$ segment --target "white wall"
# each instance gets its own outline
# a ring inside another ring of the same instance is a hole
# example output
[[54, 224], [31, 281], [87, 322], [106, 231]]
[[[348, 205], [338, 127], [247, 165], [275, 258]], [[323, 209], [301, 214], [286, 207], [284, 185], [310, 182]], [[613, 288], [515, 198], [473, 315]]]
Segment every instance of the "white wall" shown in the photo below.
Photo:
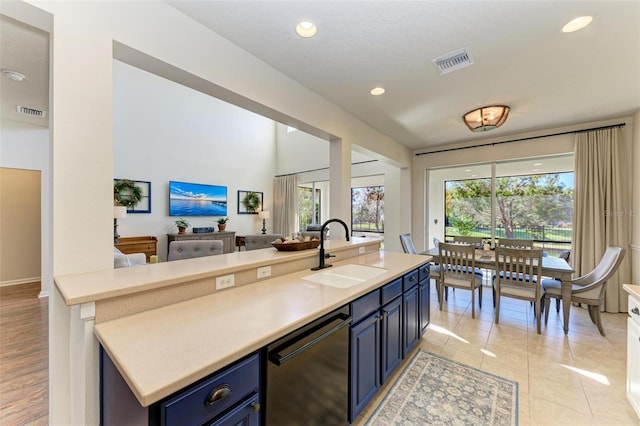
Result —
[[638, 110], [633, 118], [635, 125], [632, 132], [632, 136], [635, 143], [633, 144], [632, 165], [631, 169], [633, 174], [631, 186], [632, 190], [631, 215], [631, 222], [632, 234], [630, 239], [631, 245], [631, 250], [629, 254], [631, 255], [632, 278], [632, 282], [636, 284], [640, 284], [640, 145], [640, 110]]
[[[177, 232], [173, 217], [168, 215], [168, 184], [169, 180], [227, 186], [229, 230], [241, 234], [258, 233], [262, 226], [256, 215], [237, 214], [237, 190], [250, 190], [263, 192], [265, 210], [272, 210], [273, 194], [273, 180], [275, 173], [275, 123], [271, 120], [116, 60], [113, 60], [114, 141], [114, 178], [152, 181], [152, 212], [128, 214], [126, 218], [119, 220], [118, 230], [121, 237], [151, 235], [158, 237], [158, 254], [161, 260], [166, 260], [167, 246], [167, 233]], [[216, 217], [187, 217], [192, 227], [216, 227]]]
[[51, 274], [52, 266], [52, 255], [49, 249], [51, 242], [51, 224], [49, 208], [51, 200], [50, 145], [49, 139], [50, 134], [48, 129], [30, 124], [6, 119], [0, 119], [0, 167], [34, 170], [41, 171], [41, 210], [39, 215], [42, 219], [40, 240], [42, 248], [41, 252], [37, 254], [40, 258], [40, 270], [42, 274], [40, 277], [29, 277], [25, 276], [20, 278], [29, 279], [36, 278], [41, 280], [41, 297], [46, 296], [53, 283], [53, 278]]

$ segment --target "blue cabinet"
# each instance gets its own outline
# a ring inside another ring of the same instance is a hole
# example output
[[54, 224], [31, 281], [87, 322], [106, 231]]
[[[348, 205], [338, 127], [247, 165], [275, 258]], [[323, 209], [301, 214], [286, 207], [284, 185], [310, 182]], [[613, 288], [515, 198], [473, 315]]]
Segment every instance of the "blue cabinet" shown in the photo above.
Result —
[[105, 426], [136, 425], [142, 426], [203, 425], [227, 426], [235, 425], [258, 426], [260, 422], [260, 378], [261, 374], [260, 358], [258, 353], [245, 358], [195, 383], [148, 407], [141, 406], [107, 354], [101, 347], [101, 424]]
[[349, 420], [351, 423], [376, 394], [380, 385], [380, 326], [379, 315], [377, 311], [351, 328], [350, 333], [350, 362], [349, 399]]
[[424, 335], [430, 322], [430, 272], [429, 265], [425, 264], [419, 268], [419, 282], [418, 286], [419, 310], [420, 336]]
[[426, 287], [427, 295], [423, 294], [424, 288], [419, 285], [420, 271], [416, 269], [351, 303], [351, 309], [353, 324], [350, 330], [350, 362], [349, 401], [349, 421], [353, 422], [403, 360], [418, 343], [423, 332], [421, 318], [429, 319], [429, 286]]
[[403, 332], [402, 298], [397, 296], [394, 300], [382, 307], [381, 312], [381, 383], [385, 383], [389, 377], [400, 364], [403, 358], [403, 342], [402, 338]]
[[403, 293], [402, 299], [403, 307], [403, 317], [404, 321], [403, 334], [403, 358], [407, 356], [418, 343], [420, 338], [419, 307], [418, 286], [415, 285]]

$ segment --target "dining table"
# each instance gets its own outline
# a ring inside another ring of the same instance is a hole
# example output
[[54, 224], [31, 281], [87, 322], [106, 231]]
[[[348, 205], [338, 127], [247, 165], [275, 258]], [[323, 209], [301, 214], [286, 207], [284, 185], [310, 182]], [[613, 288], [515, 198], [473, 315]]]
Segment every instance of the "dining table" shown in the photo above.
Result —
[[[561, 258], [548, 256], [542, 256], [542, 269], [541, 274], [545, 277], [552, 277], [557, 280], [561, 281], [561, 286], [563, 314], [563, 325], [564, 333], [568, 334], [569, 315], [571, 306], [572, 286], [572, 275], [575, 271], [567, 261]], [[495, 270], [495, 250], [489, 250], [475, 249], [475, 266], [479, 268]], [[436, 246], [418, 254], [433, 256], [433, 263], [439, 263], [439, 251]]]

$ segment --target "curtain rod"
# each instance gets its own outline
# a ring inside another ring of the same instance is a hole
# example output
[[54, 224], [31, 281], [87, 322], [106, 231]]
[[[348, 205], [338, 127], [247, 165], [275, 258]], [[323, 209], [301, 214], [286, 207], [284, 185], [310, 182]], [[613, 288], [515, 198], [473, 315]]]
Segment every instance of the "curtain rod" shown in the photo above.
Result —
[[[312, 172], [326, 170], [330, 169], [330, 167], [323, 167], [325, 168], [309, 169], [311, 170], [302, 171], [286, 174], [277, 175], [274, 177], [280, 177], [296, 175], [298, 174]], [[352, 167], [354, 165], [366, 164], [365, 163], [377, 162], [379, 160], [366, 160], [368, 161], [364, 161], [353, 163], [351, 163]]]
[[525, 141], [530, 140], [542, 138], [571, 134], [581, 133], [591, 131], [607, 129], [612, 128], [617, 128], [624, 127], [627, 123], [617, 123], [619, 124], [605, 126], [579, 130], [561, 132], [544, 135], [534, 136], [504, 141], [481, 144], [474, 145], [462, 147], [444, 149], [440, 150], [418, 153], [414, 154], [417, 156], [438, 153], [460, 150], [481, 147], [490, 146], [508, 143]]

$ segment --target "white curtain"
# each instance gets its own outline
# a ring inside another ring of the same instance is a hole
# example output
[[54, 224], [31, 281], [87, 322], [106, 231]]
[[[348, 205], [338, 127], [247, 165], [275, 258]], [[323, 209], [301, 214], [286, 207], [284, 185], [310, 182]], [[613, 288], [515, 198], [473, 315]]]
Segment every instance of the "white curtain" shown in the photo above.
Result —
[[627, 252], [617, 274], [608, 281], [605, 296], [605, 312], [627, 312], [627, 298], [621, 284], [630, 282], [630, 257], [629, 251], [630, 216], [629, 211], [630, 201], [629, 183], [631, 179], [628, 161], [631, 153], [627, 152], [621, 127], [616, 127], [579, 133], [575, 137], [575, 181], [574, 204], [574, 237], [572, 253], [573, 266], [576, 271], [575, 276], [581, 276], [592, 270], [600, 260], [608, 244], [623, 247]]
[[284, 176], [276, 177], [274, 183], [274, 206], [273, 225], [274, 233], [281, 234], [284, 236], [290, 236], [293, 232], [297, 232], [298, 212], [298, 185], [299, 179], [297, 175]]

